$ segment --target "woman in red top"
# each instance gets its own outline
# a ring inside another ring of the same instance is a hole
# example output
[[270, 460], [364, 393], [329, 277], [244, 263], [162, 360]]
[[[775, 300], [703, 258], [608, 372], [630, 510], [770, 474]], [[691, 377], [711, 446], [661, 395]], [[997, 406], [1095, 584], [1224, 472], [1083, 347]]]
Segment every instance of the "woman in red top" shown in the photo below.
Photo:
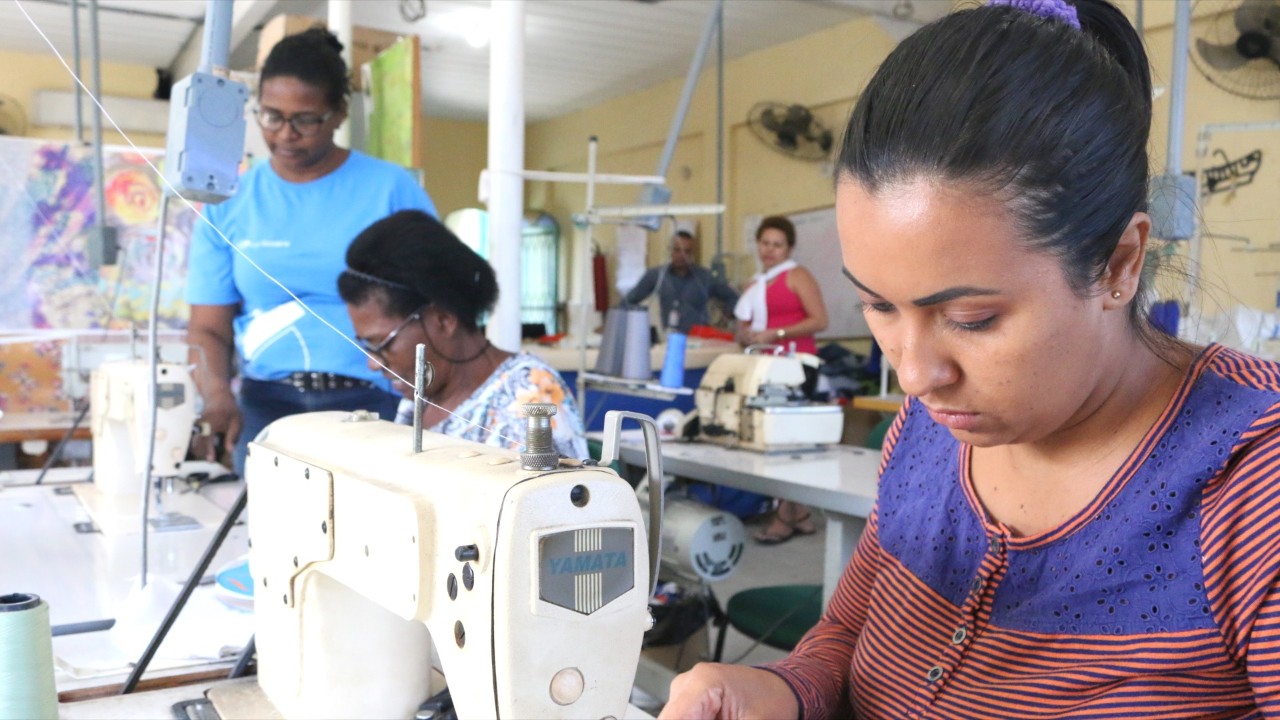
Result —
[[[734, 314], [739, 318], [738, 341], [745, 345], [776, 345], [795, 352], [816, 354], [817, 348], [814, 335], [828, 327], [827, 314], [819, 286], [811, 273], [790, 258], [796, 242], [795, 227], [786, 217], [772, 216], [762, 221], [756, 234], [757, 250], [761, 271], [746, 286]], [[778, 544], [797, 534], [812, 534], [815, 530], [809, 507], [788, 501], [779, 501], [770, 526], [753, 537], [762, 544]], [[817, 370], [805, 365], [806, 380], [801, 390], [810, 397], [816, 388]]]

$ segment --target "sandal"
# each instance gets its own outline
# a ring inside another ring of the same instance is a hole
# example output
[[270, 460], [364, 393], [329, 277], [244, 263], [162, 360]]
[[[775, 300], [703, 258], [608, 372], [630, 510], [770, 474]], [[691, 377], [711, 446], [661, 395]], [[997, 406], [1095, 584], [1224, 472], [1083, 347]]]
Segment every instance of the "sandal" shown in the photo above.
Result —
[[812, 512], [806, 512], [803, 516], [789, 523], [791, 530], [796, 534], [804, 536], [812, 535], [817, 532], [817, 528], [811, 518]]
[[[783, 543], [790, 539], [798, 531], [791, 524], [784, 521], [775, 515], [773, 519], [770, 523], [764, 530], [754, 533], [752, 538], [758, 543], [764, 545], [775, 545]], [[782, 528], [776, 532], [775, 528]]]

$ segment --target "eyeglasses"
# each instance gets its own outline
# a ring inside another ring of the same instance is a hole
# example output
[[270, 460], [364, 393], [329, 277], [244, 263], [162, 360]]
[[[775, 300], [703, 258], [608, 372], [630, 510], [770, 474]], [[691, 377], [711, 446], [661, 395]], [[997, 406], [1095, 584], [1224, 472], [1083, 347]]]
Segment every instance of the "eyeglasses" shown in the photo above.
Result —
[[377, 357], [385, 362], [386, 360], [384, 353], [391, 345], [402, 331], [412, 323], [418, 321], [421, 317], [421, 308], [408, 316], [400, 325], [394, 329], [380, 342], [375, 345], [370, 344], [367, 340], [357, 337], [356, 340], [363, 350]]
[[308, 137], [316, 134], [324, 123], [325, 123], [334, 115], [334, 111], [330, 111], [322, 115], [314, 113], [302, 113], [286, 116], [279, 112], [271, 109], [260, 108], [255, 110], [258, 123], [262, 128], [272, 132], [277, 132], [281, 130], [288, 124], [301, 136]]

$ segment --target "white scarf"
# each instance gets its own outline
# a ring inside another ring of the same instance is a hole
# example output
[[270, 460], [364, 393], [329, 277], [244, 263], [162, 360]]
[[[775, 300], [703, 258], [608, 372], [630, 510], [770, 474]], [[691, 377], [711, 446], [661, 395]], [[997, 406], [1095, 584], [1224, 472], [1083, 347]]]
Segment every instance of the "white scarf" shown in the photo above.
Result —
[[751, 321], [751, 330], [757, 332], [767, 328], [768, 318], [768, 312], [766, 298], [766, 290], [768, 283], [781, 274], [797, 267], [797, 263], [792, 260], [785, 260], [766, 272], [757, 273], [749, 287], [744, 291], [735, 307], [734, 312], [735, 317], [742, 321]]

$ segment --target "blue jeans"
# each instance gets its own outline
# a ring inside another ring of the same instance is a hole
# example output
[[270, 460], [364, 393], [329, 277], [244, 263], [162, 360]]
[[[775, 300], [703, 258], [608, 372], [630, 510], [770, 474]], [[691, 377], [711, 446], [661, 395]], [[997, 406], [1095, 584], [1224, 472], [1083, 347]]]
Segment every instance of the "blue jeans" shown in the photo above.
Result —
[[242, 414], [242, 428], [233, 455], [234, 471], [243, 478], [248, 444], [270, 423], [285, 416], [309, 412], [331, 410], [349, 411], [363, 409], [374, 411], [383, 419], [394, 420], [400, 397], [376, 388], [349, 388], [320, 391], [302, 391], [284, 382], [260, 381], [242, 378], [239, 403]]

